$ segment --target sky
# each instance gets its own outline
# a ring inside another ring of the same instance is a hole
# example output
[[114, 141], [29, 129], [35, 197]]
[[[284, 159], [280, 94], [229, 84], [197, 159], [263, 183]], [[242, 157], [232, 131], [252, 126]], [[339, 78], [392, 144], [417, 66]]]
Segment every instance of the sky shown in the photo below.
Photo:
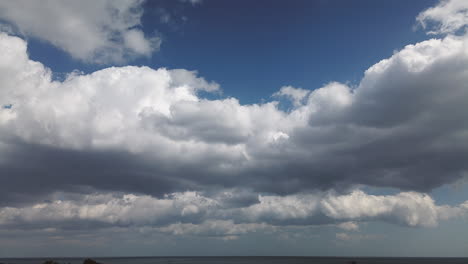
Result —
[[468, 256], [468, 26], [468, 1], [461, 0], [369, 1], [365, 0], [267, 1], [188, 0], [158, 1], [123, 0], [75, 1], [68, 0], [0, 1], [0, 257], [67, 256], [299, 255], [304, 256]]

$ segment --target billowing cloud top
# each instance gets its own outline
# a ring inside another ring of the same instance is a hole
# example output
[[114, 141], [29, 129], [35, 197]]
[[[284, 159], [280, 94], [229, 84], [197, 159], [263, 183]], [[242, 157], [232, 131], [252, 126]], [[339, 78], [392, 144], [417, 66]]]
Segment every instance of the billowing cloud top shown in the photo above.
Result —
[[[223, 235], [229, 238], [258, 229], [273, 229], [278, 225], [339, 224], [344, 230], [358, 230], [357, 221], [380, 220], [410, 226], [435, 226], [439, 220], [466, 213], [467, 203], [452, 207], [436, 205], [432, 198], [421, 193], [462, 178], [467, 174], [468, 138], [467, 106], [468, 98], [468, 37], [449, 34], [441, 39], [433, 39], [405, 47], [392, 56], [370, 67], [356, 88], [335, 81], [313, 91], [285, 86], [274, 97], [292, 100], [292, 109], [284, 111], [277, 101], [244, 105], [234, 98], [205, 99], [200, 92], [218, 92], [219, 85], [198, 76], [196, 72], [184, 70], [153, 69], [146, 67], [111, 67], [89, 74], [70, 73], [64, 81], [52, 81], [50, 69], [28, 57], [26, 41], [2, 32], [0, 36], [0, 141], [0, 226], [45, 227], [49, 223], [66, 228], [81, 221], [93, 223], [98, 227], [113, 225], [155, 226], [159, 232]], [[132, 3], [119, 11], [125, 24], [111, 20], [93, 22], [116, 25], [108, 29], [121, 33], [125, 48], [144, 55], [151, 50], [139, 45], [147, 41], [140, 31], [129, 28], [137, 24], [141, 13], [134, 11], [139, 2]], [[85, 44], [76, 51], [66, 31], [55, 40], [47, 39], [80, 59], [95, 58], [96, 52], [114, 50], [113, 42], [105, 38], [108, 32], [95, 32], [97, 46]], [[402, 193], [389, 196], [369, 195], [355, 188], [362, 185], [403, 189]], [[31, 23], [15, 19], [11, 19], [30, 34], [41, 34], [42, 24], [33, 29]], [[431, 10], [451, 7], [455, 0], [421, 13], [420, 19], [436, 17]], [[23, 2], [1, 2], [6, 6]], [[125, 35], [134, 40], [127, 43]], [[97, 58], [106, 58], [103, 52]]]

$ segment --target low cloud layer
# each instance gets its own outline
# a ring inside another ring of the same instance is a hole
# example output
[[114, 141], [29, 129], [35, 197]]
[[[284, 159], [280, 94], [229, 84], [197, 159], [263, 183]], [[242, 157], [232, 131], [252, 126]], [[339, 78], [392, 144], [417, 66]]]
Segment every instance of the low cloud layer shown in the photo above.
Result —
[[153, 52], [158, 50], [161, 42], [160, 38], [156, 36], [146, 36], [142, 30], [140, 20], [143, 12], [142, 5], [143, 1], [139, 0], [109, 1], [57, 1], [53, 0], [41, 1], [2, 1], [0, 3], [0, 19], [4, 20], [13, 24], [21, 34], [34, 37], [46, 41], [68, 53], [74, 58], [87, 62], [106, 64], [111, 63], [122, 63], [129, 59], [142, 56], [149, 57]]
[[301, 194], [285, 196], [260, 196], [256, 203], [244, 206], [229, 204], [223, 197], [235, 193], [231, 191], [209, 197], [195, 192], [173, 193], [160, 199], [145, 195], [113, 195], [109, 194], [76, 196], [71, 200], [62, 194], [60, 200], [56, 195], [55, 200], [22, 207], [5, 207], [0, 209], [0, 226], [19, 229], [43, 229], [52, 228], [64, 230], [94, 229], [117, 226], [122, 227], [138, 227], [148, 231], [180, 235], [216, 236], [226, 239], [233, 239], [240, 235], [257, 231], [265, 231], [274, 232], [278, 227], [285, 226], [336, 225], [341, 229], [356, 232], [359, 228], [356, 222], [382, 221], [410, 227], [434, 227], [442, 220], [468, 215], [468, 202], [455, 206], [438, 206], [428, 195], [412, 192], [408, 192], [391, 195], [368, 195], [358, 189], [348, 194], [340, 195], [331, 193]]

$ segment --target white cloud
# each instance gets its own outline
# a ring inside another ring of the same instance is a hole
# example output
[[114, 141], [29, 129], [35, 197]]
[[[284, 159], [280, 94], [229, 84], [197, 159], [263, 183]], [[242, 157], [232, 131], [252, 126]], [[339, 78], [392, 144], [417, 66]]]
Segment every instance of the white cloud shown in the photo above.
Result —
[[353, 222], [344, 222], [337, 225], [337, 226], [342, 229], [348, 231], [358, 231], [359, 229], [359, 225], [357, 223]]
[[2, 1], [0, 3], [0, 18], [14, 24], [22, 34], [35, 37], [48, 42], [70, 54], [74, 58], [87, 62], [100, 63], [123, 63], [125, 60], [140, 56], [150, 57], [153, 52], [158, 50], [161, 41], [157, 36], [146, 37], [140, 27], [140, 21], [143, 11], [141, 6], [144, 1], [138, 0], [129, 0], [113, 1], [107, 0], [93, 1], [89, 0], [76, 2], [67, 0], [63, 1], [52, 0], [42, 1]]
[[111, 226], [153, 228], [153, 231], [177, 235], [224, 236], [237, 236], [256, 231], [274, 231], [276, 227], [289, 226], [304, 226], [330, 224], [336, 223], [338, 227], [348, 231], [358, 231], [360, 221], [381, 221], [413, 227], [434, 227], [442, 220], [468, 215], [468, 202], [456, 206], [438, 205], [427, 195], [419, 193], [400, 193], [393, 195], [370, 195], [358, 190], [346, 195], [338, 195], [331, 193], [321, 193], [302, 195], [278, 196], [262, 196], [257, 203], [251, 205], [233, 204], [218, 196], [211, 197], [195, 192], [172, 193], [160, 198], [145, 195], [125, 194], [103, 194], [77, 195], [56, 194], [54, 200], [20, 207], [0, 207], [0, 227], [29, 228], [42, 229], [47, 228], [74, 229], [107, 227]]
[[291, 86], [282, 86], [279, 91], [274, 94], [274, 96], [279, 97], [283, 96], [289, 98], [292, 102], [295, 107], [297, 107], [304, 104], [304, 100], [310, 92], [310, 91], [305, 89], [299, 88], [295, 88]]
[[417, 21], [425, 28], [430, 27], [434, 29], [428, 32], [430, 34], [441, 34], [454, 33], [460, 30], [465, 29], [468, 24], [468, 5], [467, 1], [463, 0], [441, 0], [437, 6], [429, 8], [421, 13], [417, 16]]
[[438, 224], [439, 211], [432, 198], [427, 195], [413, 192], [405, 192], [392, 196], [382, 196], [368, 195], [361, 191], [355, 191], [348, 195], [334, 196], [327, 197], [321, 201], [321, 207], [325, 215], [335, 219], [382, 219], [410, 226], [434, 226]]
[[306, 195], [275, 196], [259, 196], [259, 203], [250, 206], [242, 209], [242, 214], [254, 221], [264, 220], [275, 221], [275, 220], [284, 221], [298, 219], [307, 219], [316, 214], [318, 211], [319, 202], [321, 198], [319, 194], [310, 194]]
[[[241, 209], [242, 216], [253, 221], [267, 221], [285, 224], [297, 223], [306, 224], [339, 221], [338, 227], [347, 230], [358, 230], [359, 226], [356, 221], [383, 221], [413, 227], [435, 227], [439, 221], [459, 216], [468, 212], [463, 204], [453, 207], [445, 205], [441, 206], [436, 205], [433, 199], [426, 194], [413, 192], [403, 192], [393, 195], [370, 195], [358, 190], [345, 195], [337, 195], [333, 193], [301, 194], [285, 196], [261, 196], [258, 203]], [[324, 221], [324, 217], [329, 220]]]
[[44, 203], [39, 203], [29, 206], [20, 208], [10, 207], [5, 207], [0, 209], [0, 224], [6, 225], [9, 224], [21, 223], [33, 225], [47, 225], [57, 226], [61, 223], [68, 221], [74, 221], [78, 220], [99, 222], [112, 225], [133, 225], [137, 226], [154, 225], [161, 225], [176, 219], [180, 221], [186, 218], [192, 220], [198, 216], [206, 213], [209, 209], [217, 206], [217, 202], [194, 192], [186, 192], [184, 193], [175, 193], [168, 195], [161, 199], [143, 195], [138, 195], [128, 194], [115, 197], [111, 195], [87, 195], [83, 197], [78, 201], [66, 200], [56, 200], [52, 202]]
[[347, 241], [347, 240], [351, 240], [351, 237], [346, 233], [337, 233], [336, 236], [337, 239]]
[[135, 29], [131, 29], [123, 33], [124, 46], [128, 47], [131, 51], [148, 57], [153, 53], [155, 47], [159, 47], [161, 40], [158, 38], [154, 38], [149, 40], [145, 38], [144, 33], [140, 30]]
[[185, 223], [179, 223], [171, 224], [167, 226], [163, 227], [157, 229], [157, 231], [170, 234], [177, 235], [192, 235], [201, 236], [218, 237], [225, 240], [230, 240], [237, 239], [241, 235], [254, 232], [261, 231], [274, 230], [274, 227], [263, 223], [241, 223], [237, 224], [230, 220], [209, 220], [203, 222], [199, 224]]

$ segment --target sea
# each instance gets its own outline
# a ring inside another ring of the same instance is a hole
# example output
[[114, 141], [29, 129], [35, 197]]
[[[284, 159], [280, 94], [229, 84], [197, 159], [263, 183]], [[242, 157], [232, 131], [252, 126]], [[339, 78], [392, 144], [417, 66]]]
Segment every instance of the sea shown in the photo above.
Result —
[[[91, 259], [103, 264], [468, 264], [468, 258], [420, 258], [378, 257], [121, 257], [117, 258], [105, 257], [97, 257]], [[85, 258], [0, 258], [0, 264], [42, 264], [47, 260], [53, 260], [61, 264], [82, 264]]]

